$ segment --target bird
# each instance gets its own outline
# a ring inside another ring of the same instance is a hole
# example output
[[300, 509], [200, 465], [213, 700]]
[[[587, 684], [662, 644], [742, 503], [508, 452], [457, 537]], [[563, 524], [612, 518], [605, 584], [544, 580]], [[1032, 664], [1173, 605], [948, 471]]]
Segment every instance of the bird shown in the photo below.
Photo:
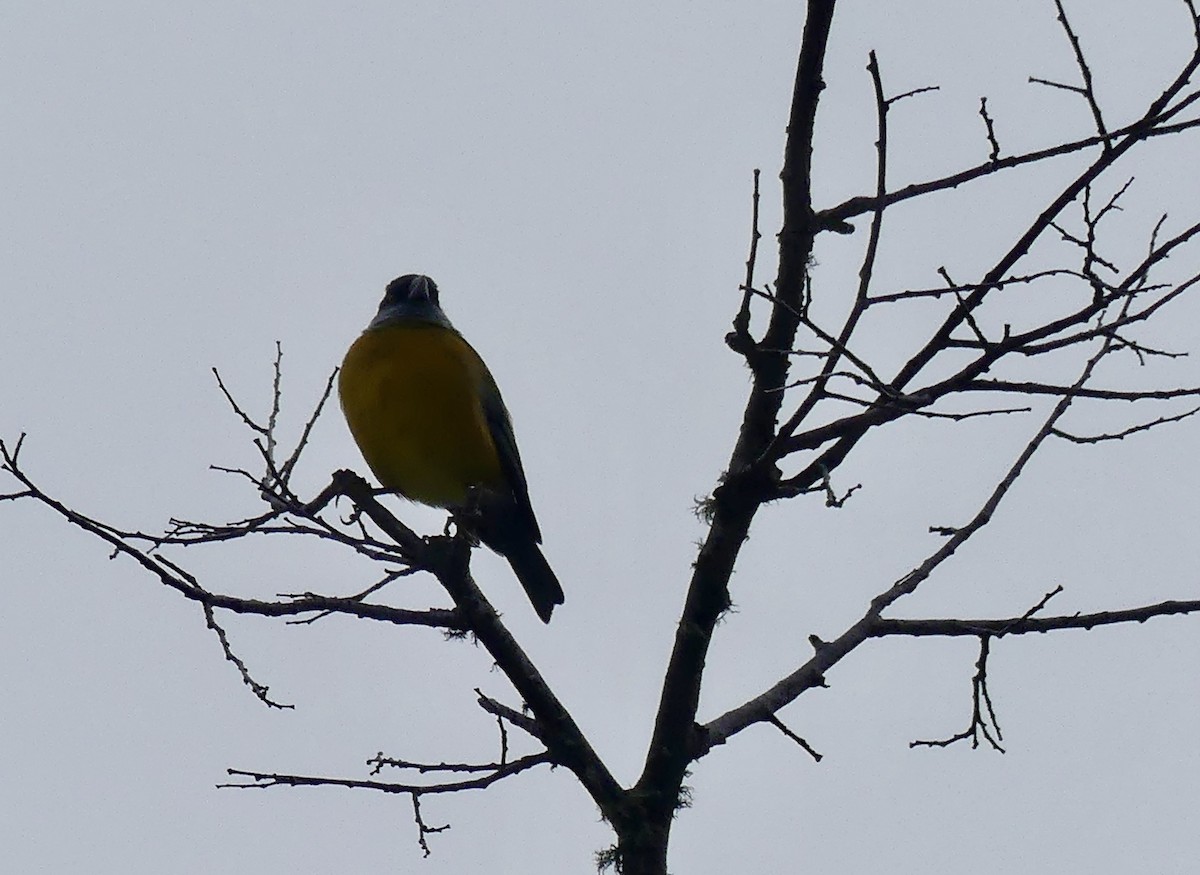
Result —
[[389, 283], [375, 316], [345, 354], [338, 376], [339, 401], [351, 435], [381, 486], [415, 502], [460, 512], [473, 521], [474, 535], [509, 562], [541, 621], [548, 623], [554, 608], [564, 602], [563, 589], [541, 550], [542, 535], [533, 510], [509, 412], [484, 361], [451, 323], [440, 306], [438, 286], [429, 276], [408, 273]]

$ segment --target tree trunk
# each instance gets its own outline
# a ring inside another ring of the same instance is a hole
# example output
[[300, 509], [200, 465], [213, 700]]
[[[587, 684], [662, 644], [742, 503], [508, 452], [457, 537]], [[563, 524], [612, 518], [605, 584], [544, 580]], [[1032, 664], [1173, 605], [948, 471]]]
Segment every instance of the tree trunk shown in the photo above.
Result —
[[620, 875], [667, 875], [667, 851], [671, 818], [669, 815], [664, 822], [656, 823], [643, 819], [630, 820], [626, 826], [618, 831], [617, 857], [617, 868]]

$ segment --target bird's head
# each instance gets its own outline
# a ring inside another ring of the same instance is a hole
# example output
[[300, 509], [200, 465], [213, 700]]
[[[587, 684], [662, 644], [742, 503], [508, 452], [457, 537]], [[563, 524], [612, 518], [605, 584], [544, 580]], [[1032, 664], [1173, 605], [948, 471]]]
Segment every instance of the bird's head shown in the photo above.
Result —
[[388, 284], [377, 313], [369, 327], [374, 328], [398, 322], [425, 322], [452, 327], [440, 306], [437, 285], [430, 277], [420, 274], [408, 274], [397, 278]]

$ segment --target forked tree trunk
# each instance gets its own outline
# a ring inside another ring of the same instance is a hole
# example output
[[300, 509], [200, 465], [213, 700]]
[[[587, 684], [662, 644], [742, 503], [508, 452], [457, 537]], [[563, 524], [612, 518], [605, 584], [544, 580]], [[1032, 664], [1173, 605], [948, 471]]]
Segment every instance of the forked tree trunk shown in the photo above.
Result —
[[618, 830], [618, 870], [621, 875], [667, 875], [667, 853], [671, 818], [667, 817], [664, 823], [653, 823], [647, 820], [632, 821], [623, 829]]

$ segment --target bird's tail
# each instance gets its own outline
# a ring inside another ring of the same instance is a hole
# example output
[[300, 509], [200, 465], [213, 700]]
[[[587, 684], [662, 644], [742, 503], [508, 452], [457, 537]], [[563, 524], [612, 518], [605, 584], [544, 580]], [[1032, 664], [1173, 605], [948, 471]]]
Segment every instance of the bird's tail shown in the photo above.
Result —
[[554, 607], [564, 602], [564, 593], [556, 576], [536, 543], [528, 541], [520, 544], [507, 545], [503, 554], [509, 563], [528, 596], [539, 618], [547, 624], [550, 620]]

